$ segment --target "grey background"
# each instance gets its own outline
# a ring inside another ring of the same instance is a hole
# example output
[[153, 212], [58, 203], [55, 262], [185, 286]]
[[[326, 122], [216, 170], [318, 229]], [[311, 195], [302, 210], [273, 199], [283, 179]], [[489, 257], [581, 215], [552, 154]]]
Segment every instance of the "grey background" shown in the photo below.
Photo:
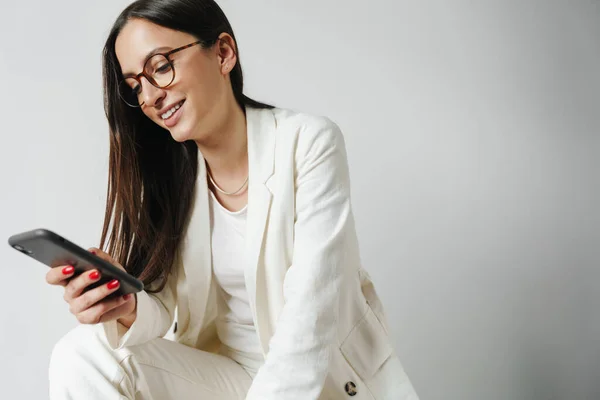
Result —
[[[353, 186], [353, 200], [364, 263], [370, 271], [390, 316], [397, 352], [422, 399], [600, 399], [600, 316], [599, 229], [600, 180], [598, 174], [600, 146], [600, 4], [595, 1], [353, 1], [313, 0], [293, 1], [227, 1], [221, 1], [238, 37], [249, 96], [281, 106], [332, 117], [346, 134]], [[97, 245], [102, 221], [107, 173], [108, 138], [101, 97], [101, 48], [113, 19], [130, 2], [121, 0], [85, 1], [73, 0], [6, 2], [0, 4], [0, 63], [2, 120], [0, 154], [0, 237], [43, 225], [87, 247]], [[46, 398], [48, 360], [53, 344], [77, 323], [62, 299], [62, 289], [44, 284], [45, 267], [4, 246], [0, 246], [2, 265], [0, 352], [0, 380], [3, 398]]]

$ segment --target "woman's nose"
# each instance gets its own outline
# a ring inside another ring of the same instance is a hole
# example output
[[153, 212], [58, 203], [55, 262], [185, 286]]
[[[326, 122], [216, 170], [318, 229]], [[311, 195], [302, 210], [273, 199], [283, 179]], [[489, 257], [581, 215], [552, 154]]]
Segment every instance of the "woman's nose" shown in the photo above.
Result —
[[141, 80], [142, 90], [141, 94], [144, 104], [150, 106], [155, 106], [159, 100], [165, 97], [165, 90], [161, 88], [158, 88], [153, 85], [143, 76]]

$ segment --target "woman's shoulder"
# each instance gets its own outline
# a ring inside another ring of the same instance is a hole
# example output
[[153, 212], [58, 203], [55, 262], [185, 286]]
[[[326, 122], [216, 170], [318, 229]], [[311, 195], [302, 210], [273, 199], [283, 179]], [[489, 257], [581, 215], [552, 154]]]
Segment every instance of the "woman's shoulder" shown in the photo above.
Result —
[[293, 126], [300, 128], [311, 129], [319, 129], [337, 127], [337, 124], [332, 119], [327, 116], [309, 113], [288, 108], [280, 108], [276, 107], [276, 108], [271, 109], [278, 125]]
[[276, 122], [278, 134], [294, 135], [301, 145], [303, 142], [307, 144], [323, 144], [325, 145], [343, 140], [341, 129], [337, 123], [327, 116], [308, 113], [287, 108], [273, 108], [272, 111]]

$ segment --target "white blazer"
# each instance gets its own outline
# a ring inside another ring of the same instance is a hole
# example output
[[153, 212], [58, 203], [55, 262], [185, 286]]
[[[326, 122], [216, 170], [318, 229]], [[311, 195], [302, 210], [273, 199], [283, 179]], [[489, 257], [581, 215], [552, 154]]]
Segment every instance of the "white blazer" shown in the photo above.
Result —
[[[392, 347], [384, 311], [366, 271], [362, 269], [351, 207], [349, 173], [343, 136], [337, 125], [327, 118], [312, 116], [282, 109], [246, 109], [249, 169], [246, 263], [244, 274], [255, 325], [265, 358], [265, 364], [259, 369], [247, 396], [250, 400], [325, 399], [358, 399], [415, 400], [417, 396]], [[144, 291], [137, 294], [137, 320], [124, 335], [124, 327], [114, 321], [103, 324], [110, 344], [114, 349], [137, 344], [166, 335], [176, 317], [177, 327], [175, 341], [206, 351], [218, 351], [218, 341], [214, 322], [217, 315], [215, 283], [212, 279], [208, 192], [204, 159], [199, 152], [198, 176], [193, 207], [173, 273], [161, 293], [151, 294]]]

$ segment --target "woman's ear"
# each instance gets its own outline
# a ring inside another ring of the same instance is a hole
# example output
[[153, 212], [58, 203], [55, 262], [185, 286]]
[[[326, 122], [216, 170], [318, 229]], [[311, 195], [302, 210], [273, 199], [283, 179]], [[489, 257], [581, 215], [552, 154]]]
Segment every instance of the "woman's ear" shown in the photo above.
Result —
[[218, 58], [221, 64], [220, 66], [222, 74], [228, 74], [234, 67], [237, 60], [236, 44], [234, 39], [230, 35], [226, 33], [222, 33], [218, 40], [217, 45], [217, 52]]

